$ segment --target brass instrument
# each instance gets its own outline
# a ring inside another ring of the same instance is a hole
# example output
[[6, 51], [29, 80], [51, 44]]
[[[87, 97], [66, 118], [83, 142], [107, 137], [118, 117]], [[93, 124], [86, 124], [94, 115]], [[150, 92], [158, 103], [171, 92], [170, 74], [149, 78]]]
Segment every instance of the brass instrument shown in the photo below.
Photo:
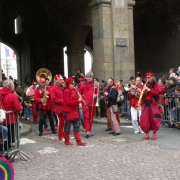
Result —
[[99, 107], [99, 101], [98, 97], [99, 91], [99, 82], [94, 83], [97, 84], [97, 92], [96, 103], [96, 107]]
[[[36, 73], [36, 79], [39, 84], [39, 82], [40, 78], [48, 78], [50, 82], [52, 79], [52, 74], [49, 70], [45, 68], [43, 68], [39, 69]], [[47, 100], [49, 97], [47, 93], [47, 87], [45, 86], [44, 90], [43, 101], [42, 102], [43, 106], [46, 106]]]
[[81, 95], [75, 87], [74, 88], [79, 98], [81, 98], [83, 103], [84, 103], [85, 107], [88, 108], [88, 107]]
[[[139, 108], [142, 102], [143, 95], [145, 94], [145, 89], [143, 88], [140, 95], [138, 102], [138, 103]], [[144, 86], [146, 86], [147, 82], [146, 82]]]
[[23, 102], [23, 98], [16, 93], [16, 91], [14, 91], [14, 93], [18, 98], [18, 99], [20, 102], [21, 104]]
[[124, 86], [125, 91], [130, 91], [131, 87], [131, 83], [126, 83]]

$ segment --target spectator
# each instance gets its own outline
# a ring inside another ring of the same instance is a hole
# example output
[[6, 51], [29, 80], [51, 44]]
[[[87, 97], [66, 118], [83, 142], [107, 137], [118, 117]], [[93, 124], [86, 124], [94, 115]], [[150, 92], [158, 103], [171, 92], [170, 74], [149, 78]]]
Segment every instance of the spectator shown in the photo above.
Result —
[[26, 120], [29, 121], [30, 121], [30, 109], [31, 103], [27, 96], [26, 96], [24, 100], [24, 109], [26, 116]]
[[77, 72], [78, 73], [74, 76], [73, 77], [76, 84], [79, 84], [80, 82], [80, 78], [83, 78], [84, 76], [82, 72], [81, 73], [81, 69], [78, 69]]
[[175, 108], [174, 106], [173, 111], [172, 114], [173, 112], [173, 117], [174, 117], [176, 121], [180, 122], [180, 88], [178, 85], [175, 90], [175, 94], [174, 92], [173, 95], [175, 98]]
[[172, 115], [172, 111], [174, 104], [174, 98], [172, 98], [172, 96], [174, 93], [177, 85], [176, 80], [176, 78], [174, 77], [170, 77], [169, 80], [169, 84], [166, 91], [166, 97], [167, 95], [166, 100], [166, 104], [169, 116], [170, 122], [169, 128], [170, 126], [170, 128], [174, 128], [175, 126], [173, 120], [174, 122], [174, 117]]
[[[165, 79], [161, 78], [158, 80], [159, 91], [160, 103], [163, 107], [164, 105], [164, 96], [166, 92], [167, 87], [166, 87], [165, 83]], [[165, 114], [162, 114], [162, 119], [161, 125], [164, 126], [165, 124], [165, 122], [163, 120], [165, 120]]]
[[15, 141], [15, 133], [16, 135], [15, 128], [15, 124], [17, 121], [17, 113], [20, 113], [22, 111], [22, 107], [18, 100], [17, 94], [16, 96], [14, 93], [14, 84], [12, 80], [5, 80], [3, 84], [3, 88], [0, 91], [0, 97], [2, 98], [2, 102], [4, 109], [6, 112], [11, 111], [15, 111], [12, 113], [10, 113], [6, 115], [6, 120], [4, 121], [4, 125], [6, 125], [8, 129], [8, 142], [5, 142], [5, 150], [8, 150], [8, 148], [11, 148], [11, 143], [14, 143]]
[[174, 73], [174, 69], [172, 68], [170, 68], [169, 72], [167, 74], [167, 79], [169, 79], [169, 78], [172, 72], [173, 73]]
[[180, 67], [179, 65], [177, 73], [179, 77], [180, 75]]

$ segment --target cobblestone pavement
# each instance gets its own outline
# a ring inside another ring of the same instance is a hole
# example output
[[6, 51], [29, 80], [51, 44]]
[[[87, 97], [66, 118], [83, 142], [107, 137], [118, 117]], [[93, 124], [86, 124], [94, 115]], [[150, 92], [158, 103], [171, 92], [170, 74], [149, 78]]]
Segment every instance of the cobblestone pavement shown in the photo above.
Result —
[[[42, 137], [38, 137], [37, 125], [33, 125], [33, 132], [28, 135], [21, 138], [21, 149], [31, 157], [27, 161], [23, 161], [18, 155], [13, 164], [15, 171], [15, 180], [80, 180], [107, 180], [153, 180], [180, 179], [180, 144], [178, 135], [180, 131], [176, 130], [163, 129], [159, 131], [159, 137], [156, 141], [156, 144], [150, 140], [146, 142], [142, 140], [143, 136], [142, 134], [134, 135], [131, 127], [122, 127], [122, 136], [114, 137], [103, 130], [107, 127], [103, 125], [94, 125], [93, 127], [94, 137], [87, 139], [84, 138], [85, 134], [81, 130], [82, 139], [89, 144], [85, 147], [80, 147], [75, 145], [71, 146], [66, 146], [57, 139], [57, 135], [54, 135], [49, 132], [45, 132]], [[174, 143], [167, 138], [170, 133], [175, 144], [179, 143], [179, 146], [173, 146]], [[163, 146], [164, 142], [166, 142], [169, 146]], [[71, 141], [75, 144], [75, 140]], [[165, 141], [161, 142], [163, 138]], [[157, 144], [159, 140], [160, 144]]]

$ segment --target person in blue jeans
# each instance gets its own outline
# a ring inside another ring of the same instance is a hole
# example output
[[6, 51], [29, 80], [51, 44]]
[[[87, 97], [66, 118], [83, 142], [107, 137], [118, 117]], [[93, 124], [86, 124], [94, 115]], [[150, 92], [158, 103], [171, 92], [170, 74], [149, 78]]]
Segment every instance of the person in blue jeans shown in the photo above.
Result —
[[0, 125], [0, 155], [4, 153], [4, 142], [7, 141], [8, 135], [8, 128], [6, 126]]
[[29, 119], [30, 115], [30, 107], [31, 103], [29, 99], [26, 97], [25, 96], [24, 105], [24, 109], [26, 117], [26, 120], [29, 121], [30, 121], [30, 117]]

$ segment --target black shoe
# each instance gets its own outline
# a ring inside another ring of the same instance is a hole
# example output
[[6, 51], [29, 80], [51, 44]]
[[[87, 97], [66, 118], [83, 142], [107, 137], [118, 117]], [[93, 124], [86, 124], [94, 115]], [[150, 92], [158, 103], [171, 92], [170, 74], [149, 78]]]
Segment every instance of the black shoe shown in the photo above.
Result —
[[120, 133], [114, 133], [113, 136], [116, 136], [122, 134]]
[[115, 134], [113, 131], [111, 132], [108, 133], [110, 134]]
[[169, 128], [175, 128], [175, 124], [171, 124], [173, 125], [169, 125]]
[[40, 131], [39, 136], [42, 136], [42, 132], [41, 133]]
[[87, 133], [85, 137], [88, 138], [91, 136], [88, 134]]
[[54, 130], [53, 132], [52, 130], [52, 134], [56, 134], [58, 133]]
[[109, 128], [105, 129], [105, 131], [111, 131], [113, 129], [108, 127]]

